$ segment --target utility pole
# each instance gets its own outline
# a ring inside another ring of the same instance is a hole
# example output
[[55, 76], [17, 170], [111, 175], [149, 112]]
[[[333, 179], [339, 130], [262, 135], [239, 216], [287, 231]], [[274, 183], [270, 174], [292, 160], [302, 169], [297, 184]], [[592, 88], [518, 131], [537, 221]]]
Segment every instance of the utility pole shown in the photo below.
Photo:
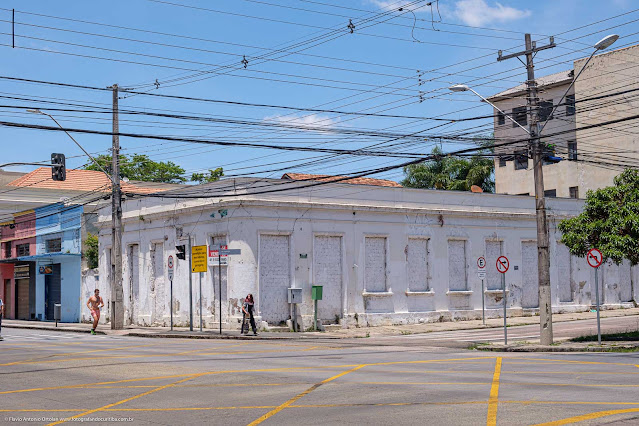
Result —
[[556, 47], [554, 37], [550, 37], [550, 44], [539, 47], [531, 39], [531, 34], [525, 34], [525, 51], [519, 52], [504, 56], [499, 52], [498, 61], [522, 56], [526, 56], [527, 82], [527, 98], [529, 125], [529, 150], [532, 156], [534, 172], [537, 232], [538, 260], [538, 269], [540, 328], [540, 344], [549, 345], [553, 343], [550, 273], [549, 236], [545, 203], [543, 172], [542, 163], [543, 149], [539, 135], [539, 125], [537, 84], [535, 80], [533, 59], [536, 52]]
[[116, 83], [111, 87], [113, 94], [112, 167], [112, 256], [113, 267], [112, 271], [111, 294], [112, 301], [111, 312], [111, 329], [122, 329], [124, 325], [123, 292], [122, 267], [122, 209], [121, 205], [122, 197], [119, 172], [119, 150], [118, 89], [118, 85]]

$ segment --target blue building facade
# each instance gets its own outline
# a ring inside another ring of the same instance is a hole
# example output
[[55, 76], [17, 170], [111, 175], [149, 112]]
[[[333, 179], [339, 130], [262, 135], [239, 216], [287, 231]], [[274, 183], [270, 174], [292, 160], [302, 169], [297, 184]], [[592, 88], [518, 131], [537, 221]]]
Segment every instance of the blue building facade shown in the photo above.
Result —
[[82, 238], [83, 206], [65, 206], [62, 202], [35, 209], [36, 223], [36, 246], [35, 255], [29, 256], [29, 260], [35, 262], [35, 296], [36, 318], [43, 320], [54, 320], [54, 305], [61, 303], [61, 322], [80, 322], [81, 304]]

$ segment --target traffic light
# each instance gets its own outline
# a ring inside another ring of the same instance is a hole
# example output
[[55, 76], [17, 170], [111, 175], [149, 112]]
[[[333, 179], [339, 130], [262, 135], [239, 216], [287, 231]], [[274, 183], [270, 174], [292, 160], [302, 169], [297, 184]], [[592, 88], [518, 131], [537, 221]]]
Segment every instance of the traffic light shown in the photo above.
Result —
[[66, 174], [65, 155], [60, 153], [51, 153], [52, 177], [53, 181], [66, 181]]
[[184, 260], [186, 259], [185, 246], [186, 245], [178, 245], [180, 246], [176, 246], [176, 257], [179, 259]]

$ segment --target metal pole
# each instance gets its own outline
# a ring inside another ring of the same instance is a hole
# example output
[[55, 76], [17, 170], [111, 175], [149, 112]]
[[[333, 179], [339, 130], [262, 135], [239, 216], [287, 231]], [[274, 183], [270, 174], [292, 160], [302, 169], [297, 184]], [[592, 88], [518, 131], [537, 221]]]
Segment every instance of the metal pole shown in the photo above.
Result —
[[482, 301], [482, 315], [483, 325], [485, 325], [486, 324], [485, 319], [485, 305], [484, 294], [485, 296], [484, 289], [484, 281], [483, 279], [481, 280], [482, 286], [482, 295], [481, 293]]
[[314, 331], [317, 331], [317, 299], [315, 299], [314, 302], [314, 321], [313, 328], [314, 326]]
[[170, 330], [173, 331], [173, 280], [170, 280]]
[[596, 303], [597, 320], [598, 340], [598, 344], [601, 345], [601, 337], [600, 316], [600, 300], [599, 296], [598, 279], [598, 271], [599, 267], [595, 267], [595, 281]]
[[507, 337], [507, 301], [506, 290], [505, 277], [505, 273], [502, 273], [502, 279], [503, 301], [503, 310], [504, 332], [504, 344], [506, 345], [508, 344]]
[[193, 302], [192, 275], [192, 256], [191, 241], [191, 237], [189, 233], [188, 238], [188, 246], [189, 268], [189, 330], [193, 332]]
[[118, 84], [112, 85], [113, 97], [113, 120], [112, 127], [113, 131], [112, 142], [112, 238], [113, 278], [111, 285], [112, 310], [111, 314], [112, 316], [111, 329], [122, 329], [124, 325], [122, 268], [122, 207], [119, 166], [119, 138], [118, 101]]
[[[219, 333], [221, 336], [222, 332], [222, 293], [222, 279], [221, 274], [222, 276], [221, 263], [221, 245], [218, 250], [218, 265], [219, 287]], [[247, 328], [247, 332], [248, 334], [248, 330]]]
[[200, 332], [204, 331], [203, 330], [202, 319], [202, 272], [200, 272], [199, 275], [199, 306], [200, 326]]

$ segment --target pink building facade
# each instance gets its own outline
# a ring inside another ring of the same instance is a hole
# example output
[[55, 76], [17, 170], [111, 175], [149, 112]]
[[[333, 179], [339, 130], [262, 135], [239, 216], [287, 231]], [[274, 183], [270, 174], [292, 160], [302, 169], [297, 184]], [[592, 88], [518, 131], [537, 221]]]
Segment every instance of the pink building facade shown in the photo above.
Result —
[[36, 216], [33, 210], [14, 214], [14, 219], [0, 224], [0, 296], [5, 304], [5, 317], [13, 319], [33, 319], [35, 311], [35, 262], [21, 259], [36, 254]]

